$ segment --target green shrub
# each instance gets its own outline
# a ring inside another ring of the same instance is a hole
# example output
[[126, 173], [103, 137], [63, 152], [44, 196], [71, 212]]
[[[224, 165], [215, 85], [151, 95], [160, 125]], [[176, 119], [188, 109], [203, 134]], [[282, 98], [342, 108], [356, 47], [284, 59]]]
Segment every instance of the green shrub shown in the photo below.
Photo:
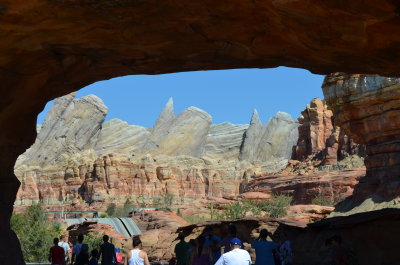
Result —
[[112, 204], [108, 205], [106, 212], [107, 216], [112, 217], [127, 217], [129, 214], [129, 212], [132, 212], [134, 207], [134, 205], [130, 199], [128, 198], [122, 206], [118, 207], [114, 204], [116, 203], [110, 203]]
[[183, 219], [190, 224], [192, 224], [201, 223], [209, 220], [210, 219], [205, 216], [199, 215], [192, 215], [188, 216], [183, 216]]
[[269, 213], [269, 217], [276, 218], [281, 218], [287, 216], [287, 210], [291, 203], [293, 197], [284, 195], [280, 194], [282, 195], [272, 195], [270, 199], [263, 201], [258, 204], [261, 210]]
[[49, 249], [53, 244], [53, 238], [60, 236], [62, 232], [60, 223], [49, 221], [45, 212], [40, 204], [36, 204], [26, 208], [25, 212], [21, 214], [13, 214], [11, 218], [11, 227], [17, 235], [20, 241], [23, 255], [26, 262], [46, 262], [49, 254]]
[[113, 216], [115, 212], [117, 207], [115, 203], [112, 203], [108, 205], [106, 210], [106, 214], [109, 216]]
[[88, 244], [89, 249], [89, 253], [94, 249], [100, 250], [100, 245], [103, 243], [102, 236], [100, 233], [96, 232], [91, 232], [85, 235], [84, 243]]
[[316, 205], [327, 206], [333, 206], [334, 203], [333, 202], [331, 199], [324, 196], [317, 196], [313, 199], [312, 200], [312, 204]]
[[221, 219], [236, 219], [245, 217], [248, 210], [248, 206], [244, 203], [237, 201], [227, 204], [223, 205], [222, 216], [218, 216], [223, 218]]

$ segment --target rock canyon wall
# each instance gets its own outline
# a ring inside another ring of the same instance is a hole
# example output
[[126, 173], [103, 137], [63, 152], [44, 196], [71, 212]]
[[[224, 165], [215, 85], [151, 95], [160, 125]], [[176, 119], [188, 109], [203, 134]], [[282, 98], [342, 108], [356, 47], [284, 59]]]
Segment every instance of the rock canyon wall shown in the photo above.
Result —
[[333, 111], [336, 123], [351, 137], [358, 143], [365, 144], [367, 156], [365, 160], [366, 169], [366, 175], [355, 188], [352, 196], [337, 207], [337, 214], [360, 212], [389, 207], [398, 207], [400, 192], [400, 162], [399, 149], [400, 117], [399, 112], [400, 88], [400, 79], [377, 76], [359, 75], [352, 75], [337, 73], [326, 77], [323, 86], [324, 94], [328, 104]]
[[255, 110], [250, 125], [232, 124], [227, 122], [213, 125], [209, 113], [194, 107], [189, 107], [178, 115], [174, 115], [173, 100], [169, 100], [156, 122], [153, 128], [145, 128], [114, 119], [103, 124], [108, 109], [100, 99], [92, 95], [77, 99], [73, 93], [56, 100], [40, 128], [35, 144], [19, 157], [14, 169], [22, 184], [17, 196], [16, 205], [27, 205], [39, 201], [49, 204], [69, 204], [78, 198], [88, 202], [123, 201], [127, 198], [145, 198], [149, 201], [166, 193], [170, 193], [179, 198], [192, 199], [207, 197], [237, 196], [250, 177], [265, 172], [278, 171], [287, 164], [291, 151], [297, 140], [297, 122], [292, 120], [289, 114], [279, 112], [263, 126]]

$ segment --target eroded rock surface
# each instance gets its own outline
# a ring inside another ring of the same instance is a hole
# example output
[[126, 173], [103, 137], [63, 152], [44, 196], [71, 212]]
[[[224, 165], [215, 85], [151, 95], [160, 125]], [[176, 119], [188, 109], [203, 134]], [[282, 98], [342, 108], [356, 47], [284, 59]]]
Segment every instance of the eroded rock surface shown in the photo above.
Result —
[[297, 129], [298, 123], [292, 120], [291, 116], [287, 113], [279, 112], [267, 122], [265, 126], [263, 126], [259, 117], [258, 112], [254, 110], [250, 123], [249, 128], [246, 130], [240, 152], [239, 159], [251, 162], [266, 162], [273, 158], [290, 158], [293, 147], [297, 141], [298, 135]]
[[328, 109], [325, 102], [319, 98], [315, 98], [311, 102], [302, 112], [302, 116], [298, 119], [300, 124], [299, 129], [299, 136], [297, 144], [293, 150], [292, 158], [301, 162], [310, 159], [320, 160], [325, 165], [332, 165], [350, 156], [355, 155], [361, 157], [365, 157], [365, 146], [357, 144], [353, 139], [349, 137], [337, 126], [335, 124], [332, 111]]
[[366, 145], [367, 156], [365, 160], [366, 175], [355, 188], [353, 196], [341, 204], [336, 210], [337, 214], [359, 212], [388, 207], [398, 207], [400, 192], [400, 147], [400, 120], [399, 109], [400, 95], [400, 78], [387, 78], [379, 76], [351, 75], [338, 73], [326, 77], [323, 86], [324, 94], [328, 104], [333, 110], [336, 123], [352, 138], [357, 142]]
[[56, 99], [48, 113], [44, 122], [41, 126], [35, 143], [19, 158], [16, 167], [23, 165], [26, 166], [53, 166], [57, 164], [62, 164], [70, 157], [82, 152], [93, 148], [96, 143], [103, 122], [107, 113], [108, 109], [104, 104], [101, 99], [94, 95], [90, 95], [77, 99], [75, 97], [75, 93]]

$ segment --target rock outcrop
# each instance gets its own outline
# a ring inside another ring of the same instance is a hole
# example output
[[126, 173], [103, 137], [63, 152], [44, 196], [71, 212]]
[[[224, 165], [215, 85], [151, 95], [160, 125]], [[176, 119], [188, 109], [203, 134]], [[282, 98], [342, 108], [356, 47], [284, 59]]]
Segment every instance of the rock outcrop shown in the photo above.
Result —
[[240, 151], [239, 159], [251, 162], [266, 162], [273, 158], [286, 158], [290, 157], [293, 147], [297, 141], [298, 135], [297, 129], [298, 123], [292, 120], [289, 114], [281, 112], [279, 112], [267, 122], [266, 126], [263, 126], [259, 117], [258, 112], [254, 110], [249, 127], [245, 132], [243, 142]]
[[124, 154], [131, 155], [142, 151], [149, 138], [150, 134], [151, 134], [149, 129], [139, 126], [134, 125], [130, 125], [126, 122], [118, 119], [112, 119], [102, 125], [102, 128], [96, 143], [94, 150], [97, 154], [102, 155], [106, 155], [111, 153]]
[[[170, 155], [184, 155], [196, 157], [201, 157], [204, 153], [204, 147], [209, 129], [211, 125], [211, 116], [206, 112], [195, 107], [189, 107], [170, 121], [166, 122], [158, 131], [154, 130], [151, 137], [159, 140], [155, 142], [159, 153]], [[157, 130], [158, 121], [155, 127]]]
[[[326, 240], [335, 235], [339, 235], [343, 238], [342, 246], [349, 255], [352, 263], [357, 264], [379, 265], [384, 264], [396, 264], [400, 257], [396, 244], [400, 230], [398, 223], [400, 216], [400, 211], [397, 209], [384, 209], [384, 210], [362, 213], [346, 217], [338, 217], [325, 219], [315, 223], [307, 224], [303, 222], [262, 218], [247, 218], [232, 220], [208, 222], [181, 227], [175, 234], [182, 233], [189, 239], [195, 238], [204, 232], [204, 229], [208, 226], [212, 226], [215, 233], [223, 238], [228, 236], [228, 226], [233, 224], [237, 229], [238, 235], [245, 243], [245, 249], [249, 251], [254, 260], [255, 256], [254, 249], [246, 242], [252, 242], [258, 238], [261, 229], [266, 229], [273, 234], [274, 240], [280, 240], [289, 239], [292, 245], [294, 264], [305, 265], [313, 264], [320, 265], [332, 264], [332, 249], [325, 245]], [[178, 242], [175, 235], [170, 237], [174, 242], [173, 246]], [[173, 247], [167, 250], [172, 251]]]
[[[292, 149], [292, 140], [286, 141], [298, 124], [291, 120], [289, 114], [279, 113], [264, 126], [260, 125], [259, 131], [253, 134], [255, 121], [250, 126], [226, 123], [211, 125], [211, 116], [199, 108], [189, 107], [176, 116], [173, 110], [173, 100], [169, 100], [153, 128], [146, 128], [128, 124], [117, 118], [102, 124], [107, 111], [101, 100], [94, 96], [87, 96], [77, 100], [73, 94], [56, 100], [40, 130], [36, 143], [21, 157], [16, 165], [15, 172], [23, 184], [17, 195], [16, 205], [27, 205], [37, 202], [43, 202], [48, 205], [70, 204], [78, 198], [88, 202], [98, 202], [111, 201], [122, 202], [129, 196], [143, 196], [149, 199], [169, 193], [181, 198], [196, 199], [204, 197], [236, 197], [249, 177], [271, 169], [278, 170], [284, 166], [281, 161], [286, 162], [289, 157], [288, 150]], [[250, 157], [253, 161], [239, 161], [241, 148], [258, 148]], [[259, 117], [253, 115], [253, 120]], [[247, 131], [247, 138], [243, 137]], [[255, 160], [259, 164], [252, 164]]]
[[89, 95], [76, 100], [74, 92], [63, 97], [56, 99], [48, 113], [44, 122], [40, 128], [36, 141], [18, 160], [16, 167], [22, 166], [37, 166], [41, 167], [59, 165], [63, 165], [65, 161], [78, 153], [92, 149], [96, 143], [100, 130], [108, 109], [104, 104], [101, 99], [94, 95]]
[[361, 157], [365, 157], [365, 146], [356, 144], [354, 140], [350, 138], [337, 126], [335, 124], [332, 111], [328, 109], [325, 102], [319, 98], [315, 98], [311, 102], [302, 112], [302, 116], [298, 120], [300, 124], [298, 131], [299, 131], [299, 137], [296, 146], [293, 148], [292, 159], [302, 162], [308, 160], [317, 160], [321, 161], [321, 165], [333, 165], [346, 158], [355, 155]]
[[261, 176], [253, 179], [244, 185], [243, 191], [246, 193], [251, 192], [267, 194], [284, 194], [292, 196], [292, 204], [311, 204], [317, 198], [332, 206], [351, 196], [355, 187], [359, 182], [361, 178], [365, 176], [365, 169], [357, 169], [355, 170], [351, 170], [313, 173], [304, 176], [300, 175], [285, 175], [279, 174], [267, 176]]
[[[145, 198], [147, 203], [151, 203], [153, 198], [162, 196], [167, 193], [173, 194], [175, 198], [180, 198], [184, 200], [189, 200], [210, 196], [214, 197], [237, 196], [242, 182], [247, 180], [246, 170], [226, 169], [213, 169], [209, 167], [200, 159], [193, 161], [191, 165], [185, 166], [184, 162], [178, 166], [163, 164], [161, 160], [156, 162], [149, 154], [138, 164], [133, 163], [126, 160], [121, 160], [114, 156], [110, 155], [97, 158], [94, 163], [88, 162], [64, 168], [44, 169], [35, 168], [24, 172], [20, 177], [22, 185], [17, 195], [16, 205], [29, 205], [33, 203], [42, 202], [48, 205], [54, 205], [71, 204], [76, 198], [90, 203], [95, 202], [111, 202], [122, 203], [128, 198], [136, 199]], [[190, 158], [185, 158], [187, 164]]]
[[366, 152], [367, 156], [365, 160], [366, 175], [355, 188], [352, 196], [341, 204], [336, 210], [336, 214], [346, 214], [377, 209], [385, 207], [398, 207], [400, 194], [400, 142], [399, 138], [400, 126], [399, 104], [400, 100], [400, 79], [377, 76], [357, 75], [351, 75], [338, 73], [326, 77], [323, 86], [324, 93], [328, 106], [333, 110], [335, 122], [352, 138], [358, 143], [366, 145]]
[[236, 160], [239, 156], [240, 148], [243, 140], [243, 136], [249, 126], [246, 124], [234, 124], [227, 122], [222, 123], [211, 126], [207, 136], [205, 147], [205, 153], [204, 157], [214, 160]]

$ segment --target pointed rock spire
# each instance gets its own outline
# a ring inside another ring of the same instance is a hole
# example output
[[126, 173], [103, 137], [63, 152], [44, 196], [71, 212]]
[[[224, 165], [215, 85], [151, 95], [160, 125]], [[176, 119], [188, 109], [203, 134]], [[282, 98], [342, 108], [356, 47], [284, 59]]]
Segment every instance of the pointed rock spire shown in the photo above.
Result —
[[253, 125], [257, 124], [262, 125], [262, 123], [259, 116], [258, 111], [255, 109], [254, 108], [252, 115], [250, 123], [250, 125]]
[[166, 122], [170, 122], [174, 117], [175, 119], [174, 109], [173, 98], [171, 97], [166, 104], [160, 115], [157, 120], [154, 127], [154, 130], [157, 130], [158, 128], [163, 126]]

